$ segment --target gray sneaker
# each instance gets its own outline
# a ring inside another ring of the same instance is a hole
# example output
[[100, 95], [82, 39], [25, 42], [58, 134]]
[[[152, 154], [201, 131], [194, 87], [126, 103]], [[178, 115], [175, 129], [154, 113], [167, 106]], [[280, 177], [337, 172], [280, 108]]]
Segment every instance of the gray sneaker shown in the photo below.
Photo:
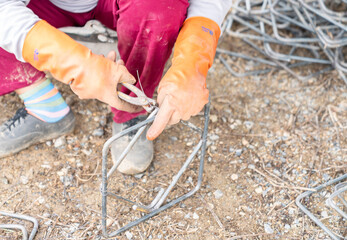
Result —
[[[118, 167], [118, 171], [125, 174], [135, 174], [140, 173], [146, 170], [149, 166], [153, 159], [153, 154], [154, 150], [153, 143], [146, 138], [147, 128], [139, 138], [127, 155]], [[136, 133], [135, 131], [119, 139], [112, 144], [111, 148], [111, 152], [112, 158], [114, 162], [118, 159], [120, 155], [129, 143]], [[112, 129], [112, 134], [114, 135], [129, 127], [133, 126], [147, 118], [144, 116], [140, 116], [121, 124], [113, 122]]]
[[64, 118], [59, 121], [55, 123], [50, 123], [44, 122], [33, 116], [27, 113], [27, 112], [23, 107], [16, 112], [14, 116], [2, 125], [0, 127], [0, 158], [8, 156], [18, 152], [34, 144], [42, 142], [59, 137], [59, 136], [64, 135], [73, 131], [75, 124], [75, 119], [74, 115], [71, 110], [69, 112]]

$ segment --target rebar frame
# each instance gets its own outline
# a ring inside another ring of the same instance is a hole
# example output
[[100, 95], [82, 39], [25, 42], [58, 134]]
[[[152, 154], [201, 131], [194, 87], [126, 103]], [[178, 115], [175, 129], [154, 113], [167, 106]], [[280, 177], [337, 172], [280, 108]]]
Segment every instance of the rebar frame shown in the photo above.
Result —
[[33, 223], [33, 227], [31, 232], [29, 236], [28, 237], [28, 233], [26, 229], [23, 225], [19, 224], [0, 224], [0, 228], [3, 229], [14, 229], [21, 230], [23, 236], [22, 239], [25, 240], [33, 240], [38, 230], [39, 225], [37, 219], [34, 218], [30, 216], [19, 214], [11, 213], [0, 211], [0, 215], [2, 215], [8, 217], [19, 219], [32, 222]]
[[[347, 179], [347, 173], [337, 178], [331, 180], [326, 183], [319, 186], [315, 188], [312, 188], [316, 191], [307, 191], [299, 195], [296, 199], [296, 203], [299, 208], [313, 221], [320, 227], [334, 240], [339, 240], [344, 239], [340, 237], [340, 236], [333, 232], [325, 225], [311, 212], [301, 203], [302, 199], [310, 197], [312, 194], [320, 191], [327, 187]], [[347, 182], [343, 182], [336, 185], [334, 193], [329, 196], [327, 200], [327, 205], [331, 207], [344, 218], [345, 218], [347, 222], [347, 213], [342, 210], [334, 200], [338, 196], [340, 200], [340, 204], [346, 208], [347, 208], [347, 204], [346, 199], [342, 198], [342, 193], [345, 193], [347, 190]]]
[[[143, 222], [182, 201], [190, 197], [201, 188], [202, 181], [205, 155], [208, 129], [209, 116], [210, 112], [210, 102], [205, 106], [204, 115], [204, 127], [202, 129], [189, 122], [181, 122], [185, 125], [189, 127], [194, 131], [201, 134], [201, 138], [178, 172], [173, 178], [169, 186], [165, 190], [161, 189], [151, 203], [147, 206], [143, 206], [121, 196], [115, 194], [108, 191], [107, 187], [109, 179], [132, 147], [143, 132], [149, 123], [153, 122], [153, 121], [158, 109], [154, 110], [145, 121], [141, 122], [136, 125], [126, 129], [110, 138], [104, 145], [102, 152], [102, 184], [101, 188], [102, 198], [102, 232], [105, 237], [113, 237]], [[107, 217], [107, 197], [109, 196], [125, 201], [133, 205], [133, 209], [137, 209], [147, 213], [147, 214], [129, 223], [115, 231], [111, 232], [108, 232], [106, 223]], [[200, 149], [200, 159], [197, 182], [193, 189], [179, 197], [163, 205], [163, 203], [182, 175], [197, 155]], [[107, 173], [107, 156], [112, 143], [122, 137], [135, 130], [137, 130], [136, 134], [117, 160], [113, 164], [110, 170]]]

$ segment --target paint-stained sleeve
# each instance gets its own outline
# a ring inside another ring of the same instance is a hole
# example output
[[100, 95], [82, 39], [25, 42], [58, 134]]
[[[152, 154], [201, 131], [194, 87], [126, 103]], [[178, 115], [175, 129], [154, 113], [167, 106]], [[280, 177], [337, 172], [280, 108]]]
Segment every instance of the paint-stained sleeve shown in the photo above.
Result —
[[227, 13], [230, 9], [232, 5], [232, 0], [189, 0], [190, 5], [188, 9], [187, 19], [193, 17], [198, 17], [196, 16], [204, 17], [208, 18], [214, 21], [215, 21], [220, 27]]
[[22, 55], [22, 50], [25, 38], [30, 29], [34, 26], [36, 22], [40, 20], [38, 16], [33, 13], [26, 5], [30, 1], [26, 0], [0, 0], [0, 47], [9, 52], [14, 54], [18, 60], [24, 62]]

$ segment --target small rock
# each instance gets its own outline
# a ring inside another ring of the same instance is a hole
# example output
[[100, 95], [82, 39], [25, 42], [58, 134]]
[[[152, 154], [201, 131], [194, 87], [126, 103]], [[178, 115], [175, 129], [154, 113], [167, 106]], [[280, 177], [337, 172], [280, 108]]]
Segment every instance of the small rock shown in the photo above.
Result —
[[273, 171], [274, 175], [275, 174], [280, 177], [281, 177], [282, 174], [281, 174], [279, 170], [275, 169]]
[[141, 179], [144, 174], [145, 173], [140, 173], [133, 176], [137, 179]]
[[81, 151], [86, 155], [88, 156], [91, 155], [92, 151], [92, 149], [86, 150], [88, 149], [82, 149]]
[[57, 148], [59, 148], [66, 144], [66, 140], [64, 136], [57, 138], [54, 143], [54, 147]]
[[218, 189], [213, 193], [216, 199], [220, 199], [223, 195], [223, 192], [220, 190]]
[[256, 188], [255, 191], [257, 194], [261, 194], [263, 191], [262, 187], [260, 186]]
[[41, 189], [45, 189], [46, 187], [46, 185], [41, 182], [37, 184], [38, 188]]
[[288, 230], [292, 227], [288, 224], [285, 224], [284, 228]]
[[97, 128], [99, 129], [95, 129], [92, 134], [94, 136], [100, 137], [104, 135], [104, 130], [101, 128]]
[[174, 158], [174, 154], [170, 153], [165, 153], [165, 156], [169, 159], [173, 159]]
[[327, 211], [323, 211], [322, 210], [321, 215], [323, 218], [327, 218], [328, 216], [328, 215]]
[[198, 220], [199, 219], [199, 215], [195, 212], [193, 214], [193, 219]]
[[231, 177], [231, 179], [235, 181], [236, 180], [238, 179], [238, 175], [236, 174], [232, 174]]
[[210, 119], [212, 123], [216, 123], [218, 120], [218, 116], [216, 115], [210, 115]]
[[237, 149], [235, 152], [236, 156], [240, 157], [243, 151], [242, 149]]
[[177, 226], [178, 225], [180, 227], [185, 227], [186, 226], [185, 222], [178, 222]]
[[252, 128], [254, 124], [254, 122], [248, 121], [244, 121], [244, 123], [243, 123], [245, 127], [249, 130], [252, 129]]
[[48, 140], [50, 141], [46, 141], [46, 145], [48, 146], [52, 146], [52, 141]]
[[66, 168], [62, 168], [61, 170], [57, 172], [58, 176], [61, 176], [59, 177], [66, 175], [68, 173], [68, 169]]
[[126, 231], [125, 234], [128, 240], [131, 240], [133, 238], [133, 234], [128, 231]]
[[24, 176], [21, 176], [20, 179], [21, 183], [25, 185], [28, 184], [29, 180], [28, 181], [28, 177]]
[[47, 169], [51, 169], [52, 168], [51, 165], [47, 164], [42, 164], [41, 167]]
[[9, 184], [9, 180], [5, 177], [1, 177], [0, 180], [1, 183], [6, 185]]
[[244, 138], [242, 138], [241, 143], [242, 141], [242, 145], [247, 146], [249, 146], [249, 142]]
[[189, 213], [184, 216], [185, 219], [189, 219], [191, 216], [190, 215], [192, 214]]
[[113, 224], [114, 220], [109, 218], [106, 220], [106, 226], [109, 227]]
[[253, 164], [249, 164], [248, 167], [250, 169], [255, 169], [255, 165]]
[[266, 233], [270, 234], [274, 233], [274, 231], [271, 227], [270, 224], [266, 223], [264, 223], [264, 229]]
[[38, 198], [38, 202], [41, 204], [43, 204], [45, 201], [44, 197], [41, 196]]
[[177, 141], [179, 139], [177, 137], [173, 136], [172, 136], [169, 138], [173, 141]]
[[295, 209], [291, 207], [289, 207], [288, 210], [288, 212], [290, 215], [294, 215], [295, 213]]
[[219, 136], [215, 134], [213, 134], [209, 136], [209, 138], [211, 141], [215, 141], [219, 139]]

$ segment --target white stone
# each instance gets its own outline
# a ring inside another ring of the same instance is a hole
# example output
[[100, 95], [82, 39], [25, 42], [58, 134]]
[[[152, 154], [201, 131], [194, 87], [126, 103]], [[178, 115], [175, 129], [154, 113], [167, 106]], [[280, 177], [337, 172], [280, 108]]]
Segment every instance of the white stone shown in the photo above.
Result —
[[127, 231], [126, 230], [125, 234], [128, 240], [131, 240], [133, 238], [133, 234], [131, 232]]
[[218, 120], [218, 116], [216, 115], [210, 115], [210, 119], [212, 123], [216, 123]]
[[38, 198], [38, 202], [41, 204], [43, 204], [45, 202], [45, 198], [41, 196]]
[[322, 210], [321, 215], [323, 218], [327, 218], [328, 216], [328, 215], [327, 211], [323, 211]]
[[223, 192], [220, 190], [218, 189], [213, 193], [216, 199], [220, 199], [223, 195]]
[[236, 174], [232, 174], [231, 177], [231, 179], [235, 181], [236, 180], [238, 179], [238, 175]]
[[54, 147], [57, 148], [61, 147], [66, 144], [66, 140], [64, 136], [57, 138], [54, 143]]
[[193, 219], [198, 220], [199, 219], [199, 215], [195, 212], [193, 214]]
[[24, 176], [21, 176], [20, 179], [21, 183], [25, 185], [29, 182], [28, 177]]
[[88, 149], [82, 149], [81, 151], [86, 155], [88, 156], [91, 155], [92, 151], [92, 149], [86, 150]]
[[264, 229], [266, 233], [270, 234], [274, 233], [274, 231], [271, 227], [270, 224], [266, 223], [264, 225]]
[[257, 194], [261, 194], [263, 191], [262, 187], [260, 186], [256, 188], [255, 191]]

